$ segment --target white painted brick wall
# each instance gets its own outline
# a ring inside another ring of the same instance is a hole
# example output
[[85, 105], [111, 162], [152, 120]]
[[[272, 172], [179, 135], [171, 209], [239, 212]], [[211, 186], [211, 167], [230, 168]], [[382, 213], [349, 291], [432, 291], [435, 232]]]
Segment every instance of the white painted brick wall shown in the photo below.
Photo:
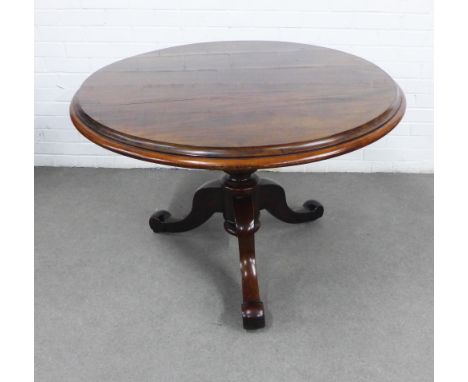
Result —
[[254, 39], [291, 41], [320, 45], [341, 50], [361, 56], [377, 64], [389, 73], [402, 87], [407, 97], [408, 109], [402, 123], [386, 137], [363, 149], [328, 161], [282, 169], [288, 171], [433, 172], [433, 92], [432, 69], [432, 2], [428, 0], [338, 0], [317, 1], [303, 0], [196, 0], [36, 0], [35, 143], [35, 165], [113, 167], [146, 167], [155, 165], [117, 155], [93, 145], [76, 132], [68, 117], [68, 106], [72, 96], [84, 79], [95, 70], [118, 59], [156, 49], [201, 41]]

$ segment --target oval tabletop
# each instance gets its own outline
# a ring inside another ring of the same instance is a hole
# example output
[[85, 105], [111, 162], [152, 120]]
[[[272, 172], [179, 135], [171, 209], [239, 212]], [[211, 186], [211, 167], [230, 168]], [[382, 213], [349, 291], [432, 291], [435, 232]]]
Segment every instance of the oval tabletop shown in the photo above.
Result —
[[397, 84], [382, 70], [370, 62], [346, 53], [321, 47], [294, 43], [250, 41], [191, 44], [155, 51], [122, 60], [103, 68], [90, 76], [75, 95], [70, 108], [72, 120], [79, 131], [93, 142], [118, 153], [148, 161], [182, 167], [217, 169], [229, 171], [287, 166], [321, 160], [349, 152], [369, 144], [382, 137], [398, 124], [405, 112], [405, 98]]

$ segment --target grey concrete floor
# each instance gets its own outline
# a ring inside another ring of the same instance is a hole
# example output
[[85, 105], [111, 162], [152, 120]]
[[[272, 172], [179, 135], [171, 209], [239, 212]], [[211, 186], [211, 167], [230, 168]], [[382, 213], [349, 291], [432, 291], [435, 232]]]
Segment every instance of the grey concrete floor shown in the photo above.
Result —
[[168, 209], [180, 215], [188, 210], [193, 192], [198, 185], [221, 173], [174, 170], [129, 170], [37, 168], [35, 177], [36, 315], [36, 382], [199, 381], [432, 381], [433, 352], [433, 179], [432, 175], [262, 173], [285, 187], [290, 205], [301, 205], [304, 200], [312, 198], [321, 201], [325, 208], [325, 215], [319, 221], [298, 225], [290, 225], [277, 221], [267, 213], [261, 213], [262, 227], [256, 236], [258, 270], [262, 297], [267, 309], [267, 328], [256, 332], [244, 332], [240, 317], [240, 279], [236, 239], [223, 231], [221, 216], [215, 216], [204, 225], [190, 232], [178, 234], [155, 234], [148, 228], [148, 218], [155, 209]]

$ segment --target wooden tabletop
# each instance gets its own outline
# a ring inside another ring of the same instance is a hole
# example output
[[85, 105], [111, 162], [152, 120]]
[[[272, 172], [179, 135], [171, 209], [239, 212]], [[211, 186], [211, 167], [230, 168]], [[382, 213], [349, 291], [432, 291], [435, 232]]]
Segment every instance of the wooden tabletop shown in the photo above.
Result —
[[370, 62], [346, 53], [321, 47], [294, 43], [250, 41], [191, 44], [155, 51], [118, 61], [92, 74], [83, 84], [73, 99], [70, 109], [72, 120], [79, 131], [92, 141], [115, 152], [145, 160], [174, 166], [226, 170], [241, 170], [287, 166], [321, 160], [361, 148], [382, 137], [398, 124], [405, 112], [405, 98], [397, 84], [382, 70]]

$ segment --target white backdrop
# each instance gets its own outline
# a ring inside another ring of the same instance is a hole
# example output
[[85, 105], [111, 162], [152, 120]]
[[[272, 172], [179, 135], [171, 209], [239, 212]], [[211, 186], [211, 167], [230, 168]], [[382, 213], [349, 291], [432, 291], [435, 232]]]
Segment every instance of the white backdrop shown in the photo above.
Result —
[[401, 86], [407, 97], [408, 108], [402, 123], [387, 136], [364, 149], [327, 161], [283, 169], [289, 171], [427, 172], [433, 172], [433, 91], [432, 68], [432, 0], [328, 0], [324, 2], [305, 0], [230, 0], [36, 0], [35, 35], [36, 39], [35, 90], [35, 164], [39, 166], [146, 167], [155, 165], [114, 154], [87, 141], [75, 130], [68, 117], [68, 107], [72, 96], [84, 79], [95, 70], [116, 60], [155, 49], [196, 42], [220, 40], [274, 40], [298, 42], [326, 46], [358, 55], [375, 63], [388, 72]]

